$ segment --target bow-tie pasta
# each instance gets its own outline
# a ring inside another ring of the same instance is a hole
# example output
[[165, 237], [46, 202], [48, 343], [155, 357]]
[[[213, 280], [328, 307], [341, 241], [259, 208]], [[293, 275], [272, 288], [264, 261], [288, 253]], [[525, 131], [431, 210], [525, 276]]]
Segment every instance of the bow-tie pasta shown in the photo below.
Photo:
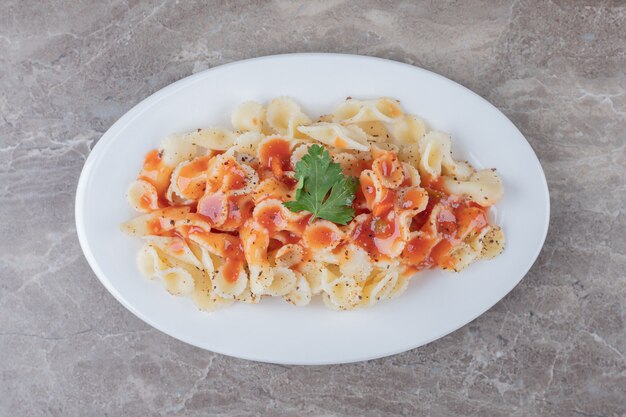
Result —
[[458, 272], [477, 260], [494, 258], [504, 250], [504, 230], [490, 222], [490, 208], [503, 196], [503, 184], [495, 169], [475, 169], [467, 162], [453, 158], [451, 137], [446, 133], [429, 129], [421, 118], [405, 113], [397, 100], [386, 98], [365, 100], [347, 99], [330, 112], [316, 119], [310, 118], [296, 101], [288, 97], [278, 97], [265, 104], [253, 100], [240, 104], [231, 115], [232, 128], [206, 127], [166, 137], [158, 148], [148, 153], [127, 192], [128, 203], [139, 215], [120, 226], [124, 232], [144, 241], [136, 260], [140, 273], [159, 282], [173, 295], [190, 296], [201, 311], [211, 311], [240, 302], [255, 304], [268, 297], [278, 297], [298, 307], [316, 300], [335, 310], [350, 310], [369, 306], [401, 294], [408, 289], [411, 277], [423, 270], [434, 268]]

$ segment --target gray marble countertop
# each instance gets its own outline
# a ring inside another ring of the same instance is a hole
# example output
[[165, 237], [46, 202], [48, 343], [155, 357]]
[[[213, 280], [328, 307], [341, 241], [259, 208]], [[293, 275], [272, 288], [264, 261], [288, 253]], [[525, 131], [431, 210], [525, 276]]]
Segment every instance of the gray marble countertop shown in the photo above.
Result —
[[[130, 1], [65, 1], [3, 0], [0, 4], [0, 402], [1, 416], [177, 416], [210, 415], [367, 416], [400, 415], [462, 416], [626, 416], [625, 307], [626, 293], [626, 4], [619, 1], [478, 1], [414, 3], [328, 1], [318, 2], [273, 1], [193, 3], [169, 0], [157, 3]], [[235, 359], [194, 348], [156, 331], [125, 310], [96, 279], [80, 251], [74, 224], [74, 196], [78, 177], [88, 152], [108, 128], [134, 104], [177, 79], [220, 64], [255, 56], [306, 51], [355, 53], [393, 59], [432, 70], [465, 85], [495, 104], [518, 126], [540, 157], [551, 191], [552, 214], [549, 234], [541, 255], [522, 283], [487, 313], [461, 329], [427, 346], [388, 358], [347, 365], [303, 367], [262, 364]]]

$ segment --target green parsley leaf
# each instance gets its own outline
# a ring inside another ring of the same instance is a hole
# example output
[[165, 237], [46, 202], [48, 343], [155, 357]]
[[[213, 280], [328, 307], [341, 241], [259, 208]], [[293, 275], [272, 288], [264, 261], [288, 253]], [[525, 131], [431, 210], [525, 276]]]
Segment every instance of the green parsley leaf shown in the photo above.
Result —
[[295, 177], [298, 181], [295, 200], [282, 203], [293, 212], [299, 212], [305, 210], [313, 214], [312, 220], [319, 218], [328, 220], [332, 222], [344, 225], [354, 219], [355, 212], [351, 205], [354, 200], [358, 182], [356, 178], [344, 176], [339, 164], [332, 162], [329, 152], [319, 145], [315, 144], [309, 147], [308, 152], [296, 165]]

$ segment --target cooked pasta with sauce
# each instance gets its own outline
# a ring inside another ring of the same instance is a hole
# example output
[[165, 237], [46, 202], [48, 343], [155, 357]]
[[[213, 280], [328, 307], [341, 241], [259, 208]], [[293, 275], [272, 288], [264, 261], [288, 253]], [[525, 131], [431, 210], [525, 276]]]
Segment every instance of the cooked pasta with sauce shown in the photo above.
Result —
[[137, 179], [129, 187], [127, 196], [130, 206], [142, 214], [120, 226], [123, 231], [144, 241], [137, 259], [140, 272], [147, 277], [158, 279], [172, 295], [190, 295], [200, 309], [210, 311], [236, 302], [257, 303], [265, 296], [279, 297], [296, 306], [306, 305], [318, 294], [328, 308], [351, 311], [404, 293], [412, 276], [423, 270], [434, 268], [458, 272], [477, 260], [495, 258], [504, 248], [503, 229], [489, 222], [489, 209], [503, 196], [502, 182], [494, 169], [475, 170], [469, 163], [452, 158], [450, 137], [446, 133], [430, 130], [420, 118], [405, 113], [396, 100], [385, 98], [370, 100], [347, 99], [330, 114], [313, 121], [292, 98], [279, 97], [266, 104], [245, 101], [234, 110], [231, 118], [233, 130], [212, 127], [166, 137], [158, 148], [147, 153]]

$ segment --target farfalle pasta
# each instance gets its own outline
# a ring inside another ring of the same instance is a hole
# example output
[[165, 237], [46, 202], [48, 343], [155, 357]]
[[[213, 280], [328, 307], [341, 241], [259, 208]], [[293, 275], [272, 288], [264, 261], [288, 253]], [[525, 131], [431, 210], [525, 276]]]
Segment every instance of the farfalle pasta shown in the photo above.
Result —
[[489, 208], [503, 196], [503, 185], [495, 169], [475, 170], [469, 163], [452, 158], [450, 136], [444, 132], [430, 131], [420, 118], [404, 113], [398, 101], [388, 98], [369, 100], [347, 99], [331, 113], [313, 121], [292, 98], [278, 97], [265, 105], [251, 101], [242, 103], [231, 114], [232, 129], [209, 127], [165, 138], [160, 147], [147, 154], [137, 179], [128, 187], [127, 197], [131, 207], [141, 214], [121, 225], [123, 231], [144, 241], [136, 260], [141, 274], [159, 280], [172, 295], [190, 295], [200, 310], [210, 311], [239, 302], [256, 304], [264, 297], [281, 297], [293, 305], [302, 306], [319, 296], [329, 309], [348, 310], [369, 306], [404, 293], [416, 272], [434, 267], [458, 272], [477, 260], [495, 258], [504, 248], [503, 229], [489, 222]]

